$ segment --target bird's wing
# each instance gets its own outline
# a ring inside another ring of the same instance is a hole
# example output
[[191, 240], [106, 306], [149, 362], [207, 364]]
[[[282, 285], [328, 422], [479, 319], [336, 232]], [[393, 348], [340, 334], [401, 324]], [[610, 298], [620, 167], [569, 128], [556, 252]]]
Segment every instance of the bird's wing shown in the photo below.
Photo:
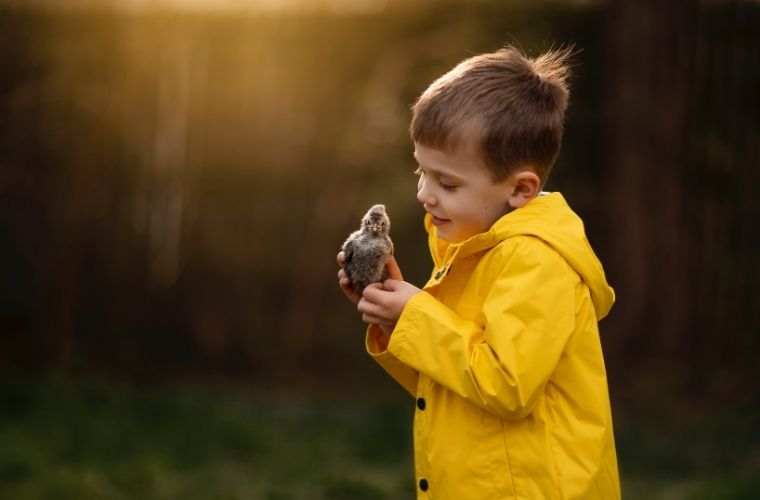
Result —
[[356, 246], [355, 239], [349, 239], [345, 244], [343, 249], [344, 253], [344, 258], [346, 263], [351, 262]]

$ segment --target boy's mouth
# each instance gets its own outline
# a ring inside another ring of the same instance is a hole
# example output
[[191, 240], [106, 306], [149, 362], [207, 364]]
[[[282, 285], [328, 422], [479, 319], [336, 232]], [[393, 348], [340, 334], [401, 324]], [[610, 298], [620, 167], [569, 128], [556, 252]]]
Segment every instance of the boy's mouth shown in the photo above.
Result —
[[435, 226], [440, 226], [448, 222], [449, 222], [449, 220], [440, 218], [432, 214], [430, 214], [431, 218], [431, 223]]

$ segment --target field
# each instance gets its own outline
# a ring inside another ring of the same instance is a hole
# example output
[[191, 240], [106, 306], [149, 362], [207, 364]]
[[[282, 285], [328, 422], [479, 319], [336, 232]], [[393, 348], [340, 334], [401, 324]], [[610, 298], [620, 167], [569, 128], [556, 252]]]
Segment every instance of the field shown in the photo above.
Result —
[[[313, 500], [414, 499], [414, 482], [411, 455], [411, 405], [404, 399], [369, 402], [362, 400], [264, 395], [240, 387], [186, 384], [151, 389], [60, 380], [3, 386], [0, 395], [0, 497], [10, 499], [220, 499]], [[758, 431], [751, 428], [751, 417], [695, 418], [675, 433], [662, 423], [673, 415], [656, 422], [618, 418], [617, 438], [623, 479], [624, 498], [653, 500], [752, 499], [760, 496]]]

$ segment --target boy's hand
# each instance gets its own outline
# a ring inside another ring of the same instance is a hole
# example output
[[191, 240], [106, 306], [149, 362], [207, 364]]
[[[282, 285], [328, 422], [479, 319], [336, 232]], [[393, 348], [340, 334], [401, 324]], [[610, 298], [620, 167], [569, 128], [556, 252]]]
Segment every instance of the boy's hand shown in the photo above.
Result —
[[337, 261], [340, 268], [338, 274], [339, 286], [350, 301], [357, 305], [357, 309], [361, 312], [363, 321], [367, 323], [377, 325], [384, 334], [386, 344], [407, 301], [421, 290], [403, 281], [403, 276], [395, 259], [391, 254], [386, 265], [388, 279], [383, 283], [374, 283], [365, 288], [363, 294], [354, 290], [344, 270], [345, 260], [344, 252], [340, 252], [337, 256]]
[[388, 279], [382, 283], [374, 283], [365, 288], [356, 308], [362, 313], [362, 320], [367, 323], [378, 325], [384, 333], [389, 334], [394, 328], [407, 302], [422, 290], [409, 283], [395, 279]]
[[[362, 294], [354, 290], [351, 285], [350, 281], [344, 270], [345, 260], [344, 252], [340, 251], [337, 255], [337, 261], [340, 268], [338, 273], [339, 285], [343, 292], [352, 303], [358, 304], [362, 297]], [[397, 280], [401, 281], [403, 278], [399, 267], [394, 257], [391, 255], [386, 264], [386, 269], [389, 279]]]

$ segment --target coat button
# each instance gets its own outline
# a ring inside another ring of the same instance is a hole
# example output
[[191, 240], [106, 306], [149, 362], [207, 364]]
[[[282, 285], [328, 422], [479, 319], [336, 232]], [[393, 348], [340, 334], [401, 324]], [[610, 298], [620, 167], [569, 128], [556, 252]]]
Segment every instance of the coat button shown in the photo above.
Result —
[[427, 491], [429, 487], [428, 481], [424, 478], [421, 478], [419, 482], [419, 487], [422, 492]]
[[426, 406], [426, 402], [424, 398], [421, 397], [417, 399], [417, 406], [419, 409], [420, 410], [425, 410]]
[[443, 276], [448, 275], [451, 268], [450, 264], [446, 263], [443, 268], [438, 271], [435, 275], [435, 279], [441, 279]]

